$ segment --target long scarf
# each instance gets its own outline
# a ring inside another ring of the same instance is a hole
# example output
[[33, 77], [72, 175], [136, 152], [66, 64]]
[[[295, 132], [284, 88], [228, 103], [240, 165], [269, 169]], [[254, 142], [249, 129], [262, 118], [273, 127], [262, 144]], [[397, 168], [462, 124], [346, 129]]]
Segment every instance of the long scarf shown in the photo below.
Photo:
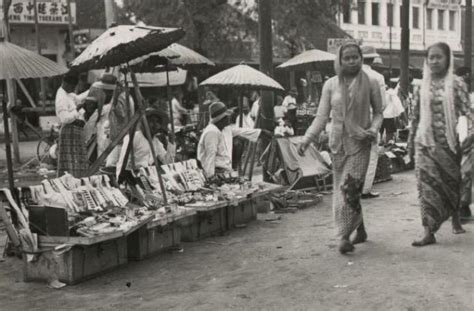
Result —
[[[431, 71], [425, 59], [424, 65], [423, 76], [420, 92], [420, 120], [417, 132], [416, 139], [417, 142], [426, 147], [434, 148], [435, 144], [432, 126], [432, 121], [431, 100], [434, 95], [431, 91], [432, 80]], [[445, 118], [446, 130], [446, 136], [449, 148], [455, 153], [456, 147], [456, 119], [454, 103], [454, 60], [452, 52], [450, 50], [450, 64], [444, 79], [444, 86], [443, 109]]]
[[344, 117], [346, 125], [348, 128], [350, 136], [354, 134], [360, 136], [363, 129], [352, 121], [356, 120], [346, 119], [346, 114], [349, 108], [358, 107], [365, 99], [365, 94], [364, 90], [370, 90], [370, 85], [368, 76], [362, 68], [348, 86], [346, 83], [347, 78], [344, 74], [341, 62], [342, 52], [347, 45], [357, 45], [353, 43], [349, 43], [339, 48], [334, 64], [335, 70], [338, 76], [339, 86], [343, 108]]

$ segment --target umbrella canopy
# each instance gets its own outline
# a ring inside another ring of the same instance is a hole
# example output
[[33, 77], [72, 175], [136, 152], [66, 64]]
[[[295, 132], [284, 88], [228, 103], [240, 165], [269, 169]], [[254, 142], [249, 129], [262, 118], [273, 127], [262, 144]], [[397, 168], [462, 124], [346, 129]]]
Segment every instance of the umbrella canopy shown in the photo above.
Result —
[[38, 54], [11, 43], [3, 41], [0, 42], [0, 80], [10, 79], [14, 79], [37, 78], [57, 76], [66, 73], [68, 69]]
[[132, 65], [135, 72], [155, 72], [154, 67], [158, 65], [165, 65], [169, 60], [169, 64], [185, 68], [196, 67], [216, 66], [213, 62], [207, 58], [191, 49], [177, 43], [173, 43], [168, 47], [160, 51], [151, 53], [131, 61], [129, 65]]
[[178, 40], [184, 36], [184, 31], [179, 28], [168, 28], [144, 26], [120, 25], [109, 29], [91, 43], [72, 63], [72, 70], [81, 71], [117, 66], [135, 59], [144, 55], [164, 49], [172, 43]]
[[[200, 54], [189, 48], [177, 43], [173, 43], [166, 49], [168, 49], [178, 54], [180, 57], [169, 60], [171, 64], [183, 67], [198, 66], [216, 66], [212, 61]], [[158, 52], [162, 53], [163, 51]]]
[[314, 50], [309, 50], [302, 53], [294, 57], [280, 65], [276, 68], [290, 70], [307, 69], [307, 67], [315, 65], [324, 63], [325, 64], [332, 64], [336, 57], [334, 54], [316, 49], [312, 49]]
[[200, 84], [202, 86], [211, 86], [232, 87], [248, 89], [277, 90], [284, 91], [284, 88], [277, 82], [263, 73], [245, 64], [241, 64], [223, 71], [207, 79]]

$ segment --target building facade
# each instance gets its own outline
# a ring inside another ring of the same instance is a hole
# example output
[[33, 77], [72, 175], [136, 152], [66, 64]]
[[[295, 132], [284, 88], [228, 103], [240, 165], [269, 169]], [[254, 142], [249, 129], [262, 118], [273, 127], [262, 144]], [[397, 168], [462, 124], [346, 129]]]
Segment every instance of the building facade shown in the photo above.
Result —
[[[383, 51], [393, 50], [400, 51], [401, 33], [401, 11], [402, 0], [348, 0], [343, 2], [338, 18], [340, 27], [353, 37], [358, 39], [362, 39], [364, 44], [372, 46]], [[455, 52], [462, 52], [462, 41], [461, 32], [462, 26], [461, 17], [462, 11], [461, 0], [411, 0], [409, 24], [410, 30], [410, 51], [423, 51], [431, 44], [441, 41], [448, 43]]]

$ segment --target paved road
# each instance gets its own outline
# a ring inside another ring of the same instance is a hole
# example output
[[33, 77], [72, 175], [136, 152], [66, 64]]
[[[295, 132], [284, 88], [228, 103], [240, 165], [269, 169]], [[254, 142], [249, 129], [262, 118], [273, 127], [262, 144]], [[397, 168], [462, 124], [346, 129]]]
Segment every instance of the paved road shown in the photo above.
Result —
[[358, 247], [353, 255], [343, 256], [336, 252], [337, 241], [333, 236], [332, 213], [330, 207], [331, 196], [326, 196], [323, 203], [316, 207], [285, 215], [280, 223], [257, 221], [245, 228], [233, 231], [227, 236], [212, 238], [200, 242], [184, 244], [184, 252], [167, 254], [129, 265], [119, 270], [81, 284], [56, 291], [48, 289], [44, 284], [22, 282], [20, 261], [10, 258], [0, 265], [0, 310], [64, 310], [68, 309], [97, 310], [346, 310], [474, 310], [474, 290], [474, 224], [466, 224], [467, 234], [456, 236], [451, 234], [449, 224], [444, 225], [438, 235], [438, 244], [418, 250], [410, 246], [411, 241], [421, 235], [421, 228], [413, 172], [394, 176], [394, 181], [377, 185], [376, 190], [381, 192], [382, 198], [363, 201], [370, 241]]

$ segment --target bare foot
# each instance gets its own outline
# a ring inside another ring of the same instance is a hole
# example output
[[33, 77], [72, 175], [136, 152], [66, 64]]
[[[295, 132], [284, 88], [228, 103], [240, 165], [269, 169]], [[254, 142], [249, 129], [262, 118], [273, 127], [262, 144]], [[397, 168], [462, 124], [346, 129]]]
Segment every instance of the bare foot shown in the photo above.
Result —
[[435, 244], [436, 242], [435, 236], [432, 234], [426, 236], [422, 239], [417, 241], [414, 241], [412, 244], [412, 246], [416, 247], [420, 247], [432, 244]]
[[461, 234], [466, 233], [466, 230], [461, 227], [463, 226], [458, 225], [460, 226], [456, 227], [453, 226], [452, 230], [453, 234]]
[[356, 231], [356, 235], [352, 241], [352, 243], [353, 245], [363, 243], [367, 241], [368, 236], [366, 230]]
[[349, 252], [353, 252], [355, 248], [351, 243], [349, 240], [341, 240], [340, 244], [339, 245], [339, 251], [341, 254], [345, 254]]

